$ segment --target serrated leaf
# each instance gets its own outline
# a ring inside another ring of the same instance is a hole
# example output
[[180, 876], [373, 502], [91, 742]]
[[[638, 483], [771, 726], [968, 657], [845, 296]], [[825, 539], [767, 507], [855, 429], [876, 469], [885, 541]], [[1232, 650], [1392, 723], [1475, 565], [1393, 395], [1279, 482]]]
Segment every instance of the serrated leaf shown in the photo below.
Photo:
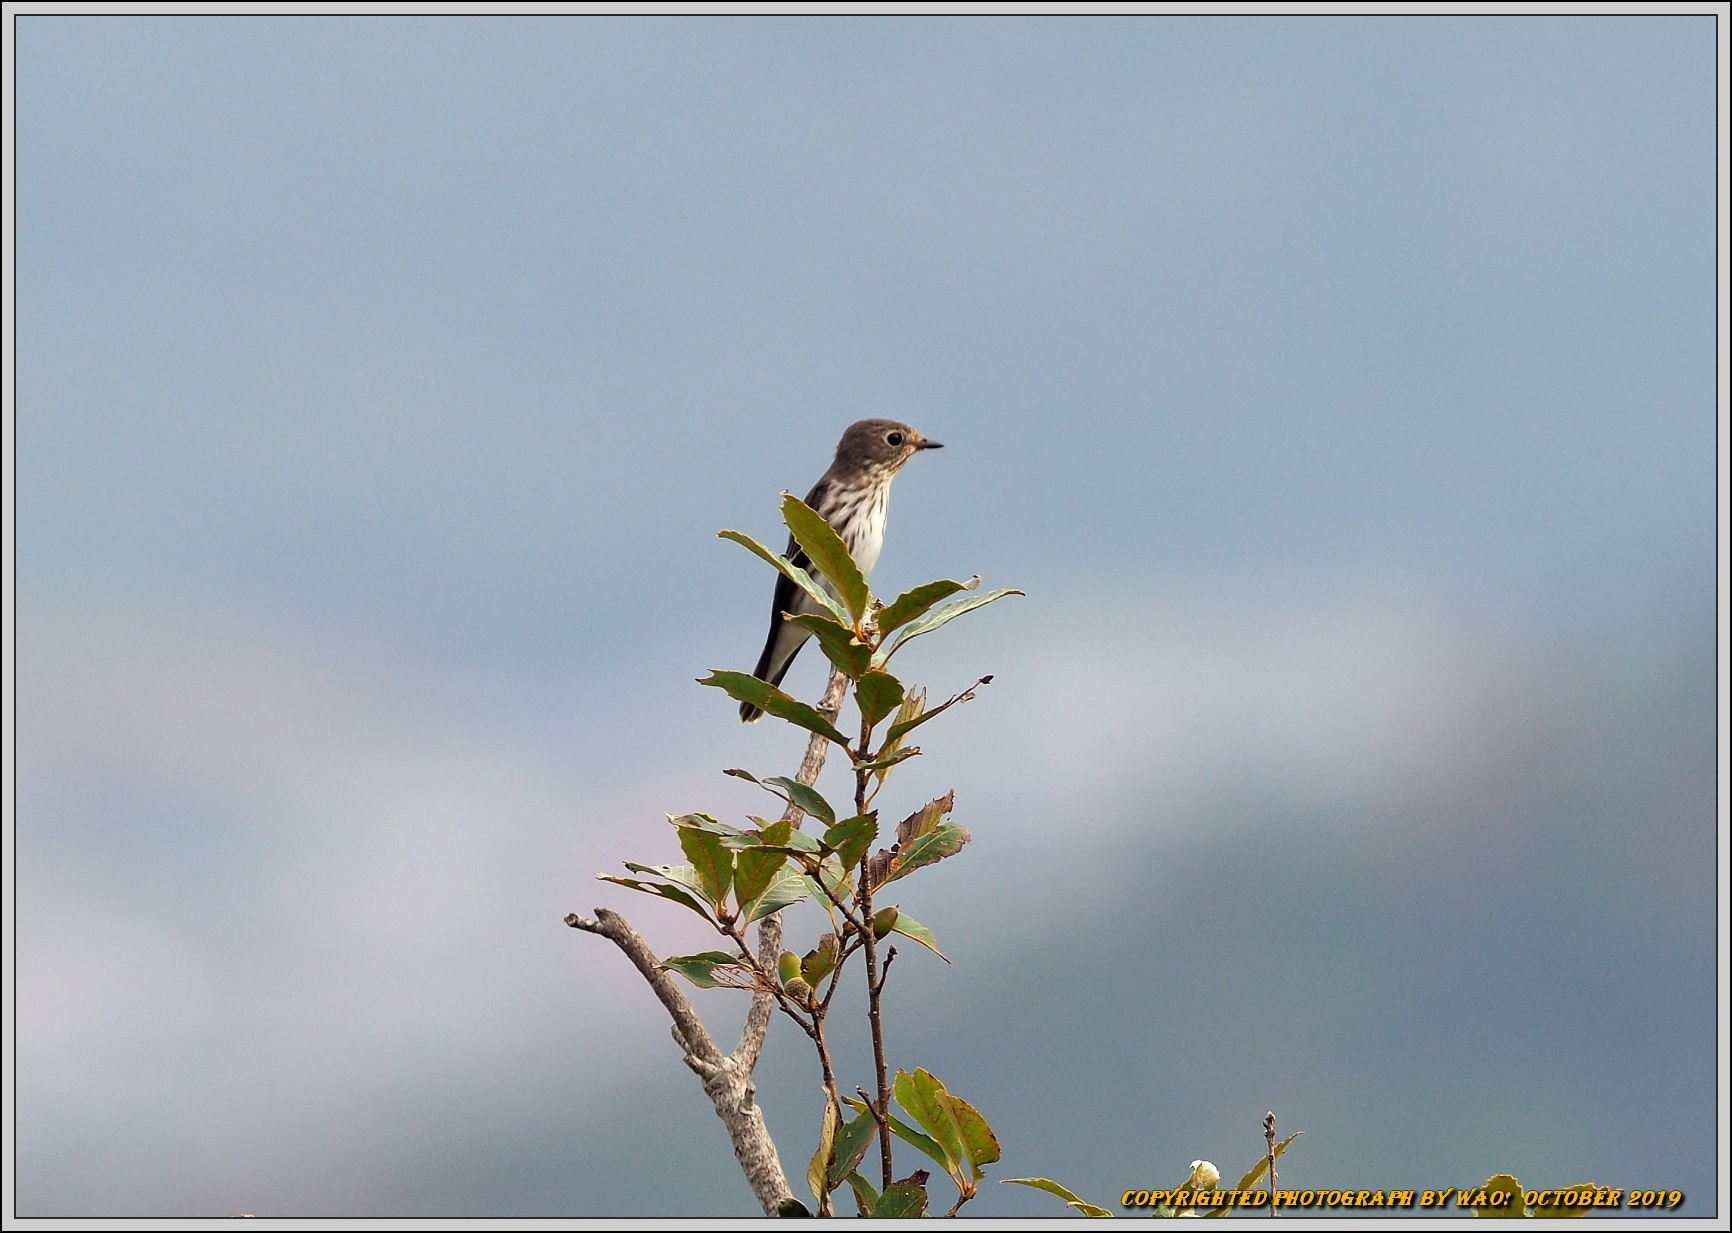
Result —
[[863, 719], [869, 725], [874, 726], [900, 707], [904, 696], [903, 686], [894, 676], [880, 670], [873, 670], [860, 677], [855, 686], [855, 698]]
[[897, 629], [922, 616], [936, 604], [958, 592], [977, 588], [982, 580], [978, 575], [965, 582], [944, 579], [920, 585], [905, 592], [877, 613], [875, 623], [880, 636], [886, 636]]
[[799, 807], [803, 812], [821, 820], [827, 826], [836, 824], [836, 816], [833, 808], [824, 797], [813, 788], [794, 779], [782, 776], [765, 779], [763, 784], [778, 787], [785, 791], [791, 803]]
[[907, 725], [923, 713], [926, 701], [926, 690], [909, 688], [905, 690], [903, 702], [875, 760], [886, 763], [882, 768], [872, 771], [880, 787], [886, 782], [895, 765], [894, 761], [884, 762], [900, 751], [907, 728], [897, 731], [899, 725]]
[[930, 929], [916, 921], [904, 911], [898, 909], [897, 915], [890, 931], [902, 934], [926, 947], [936, 954], [948, 964], [952, 962], [937, 948], [935, 936]]
[[933, 832], [918, 839], [904, 851], [898, 854], [893, 861], [886, 882], [892, 881], [955, 854], [972, 838], [966, 828], [956, 823], [945, 823]]
[[749, 674], [714, 669], [709, 677], [700, 679], [698, 684], [719, 688], [737, 701], [748, 702], [759, 709], [846, 747], [849, 741], [819, 711]]
[[[1578, 1204], [1567, 1205], [1555, 1204], [1546, 1206], [1536, 1206], [1528, 1211], [1535, 1217], [1545, 1219], [1570, 1218], [1579, 1218], [1585, 1216], [1593, 1208]], [[1583, 1183], [1554, 1189], [1566, 1192], [1580, 1192], [1587, 1191], [1597, 1194], [1606, 1189], [1593, 1183]]]
[[883, 1219], [917, 1218], [924, 1215], [929, 1201], [924, 1181], [905, 1180], [894, 1183], [883, 1192], [872, 1212], [873, 1219]]
[[976, 1181], [981, 1178], [984, 1166], [998, 1161], [1001, 1157], [1001, 1148], [996, 1136], [984, 1118], [974, 1106], [956, 1096], [946, 1093], [947, 1103], [960, 1131], [967, 1157]]
[[829, 1189], [833, 1192], [854, 1172], [865, 1155], [876, 1132], [876, 1123], [869, 1114], [860, 1116], [841, 1125], [835, 1137], [834, 1154], [830, 1168]]
[[933, 610], [904, 626], [896, 637], [894, 644], [880, 650], [874, 657], [874, 665], [881, 665], [914, 639], [936, 630], [953, 619], [1010, 595], [1024, 595], [1020, 589], [1006, 588], [961, 600]]
[[680, 844], [698, 877], [701, 891], [711, 903], [720, 905], [732, 882], [733, 858], [718, 836], [708, 831], [694, 827], [680, 827], [677, 831]]
[[681, 864], [645, 865], [630, 861], [621, 862], [628, 870], [652, 875], [676, 883], [700, 894], [704, 893], [702, 884], [695, 869], [690, 864]]
[[714, 973], [719, 968], [727, 968], [745, 971], [737, 957], [721, 951], [710, 951], [691, 955], [670, 957], [662, 961], [660, 966], [664, 969], [678, 972], [700, 988], [722, 987], [723, 982], [716, 980]]
[[873, 650], [859, 641], [848, 627], [825, 614], [785, 614], [784, 619], [808, 629], [816, 638], [826, 658], [852, 680], [857, 679], [870, 669]]
[[[776, 845], [785, 848], [791, 855], [816, 855], [821, 851], [818, 839], [798, 829], [792, 829], [786, 844]], [[774, 821], [754, 817], [750, 820], [758, 824], [758, 832], [746, 832], [761, 846], [772, 846], [765, 845], [762, 837], [764, 830], [776, 824]]]
[[1474, 1208], [1475, 1216], [1482, 1218], [1522, 1218], [1526, 1212], [1521, 1185], [1512, 1175], [1501, 1174], [1490, 1177], [1484, 1187], [1488, 1200], [1492, 1194], [1501, 1193], [1509, 1195], [1511, 1199], [1500, 1205], [1485, 1204]]
[[845, 869], [851, 869], [858, 865], [861, 858], [877, 834], [877, 819], [871, 815], [860, 815], [836, 824], [827, 831], [823, 840], [824, 845], [835, 850], [840, 866]]
[[840, 1118], [838, 1107], [826, 1099], [818, 1144], [809, 1164], [807, 1178], [810, 1189], [822, 1210], [829, 1191], [827, 1168], [834, 1144]]
[[719, 537], [741, 544], [776, 568], [835, 618], [839, 624], [850, 625], [849, 615], [831, 594], [809, 575], [806, 570], [786, 558], [776, 554], [753, 538], [738, 531], [725, 530], [718, 532]]
[[944, 817], [954, 810], [954, 788], [943, 797], [934, 799], [921, 807], [897, 824], [895, 841], [904, 852], [913, 841], [937, 830]]
[[775, 876], [762, 894], [747, 907], [742, 908], [747, 924], [754, 922], [801, 901], [813, 892], [809, 886], [807, 878], [792, 866], [785, 865]]
[[735, 857], [734, 890], [736, 901], [743, 913], [764, 893], [788, 859], [787, 854], [774, 848], [759, 847], [740, 851]]
[[817, 945], [801, 959], [801, 973], [807, 983], [815, 987], [817, 983], [835, 969], [838, 951], [836, 935], [828, 932], [821, 936]]
[[[717, 836], [723, 844], [733, 850], [754, 846], [760, 842], [756, 833], [739, 829], [700, 813], [680, 815], [667, 815], [669, 822], [677, 828], [686, 827], [703, 830]], [[723, 773], [732, 774], [736, 772], [728, 771]]]
[[596, 874], [598, 879], [621, 885], [644, 893], [655, 894], [687, 907], [708, 921], [712, 920], [710, 913], [699, 901], [681, 888], [663, 883], [650, 883], [639, 880], [604, 874]]
[[1064, 1200], [1068, 1205], [1076, 1208], [1086, 1216], [1098, 1218], [1111, 1218], [1114, 1213], [1082, 1199], [1058, 1183], [1044, 1178], [1014, 1178], [1002, 1180], [1002, 1184], [1014, 1184], [1032, 1187], [1054, 1194]]
[[879, 1198], [879, 1193], [869, 1182], [856, 1171], [849, 1174], [846, 1180], [854, 1192], [859, 1216], [864, 1217], [870, 1216]]
[[819, 513], [790, 493], [783, 493], [782, 516], [794, 539], [810, 561], [834, 587], [856, 625], [867, 610], [871, 597], [866, 581], [842, 538]]
[[922, 1067], [911, 1073], [899, 1069], [893, 1083], [893, 1091], [896, 1101], [940, 1148], [944, 1155], [943, 1166], [960, 1188], [968, 1187], [971, 1181], [966, 1170], [967, 1154], [960, 1130], [943, 1100], [943, 1084]]

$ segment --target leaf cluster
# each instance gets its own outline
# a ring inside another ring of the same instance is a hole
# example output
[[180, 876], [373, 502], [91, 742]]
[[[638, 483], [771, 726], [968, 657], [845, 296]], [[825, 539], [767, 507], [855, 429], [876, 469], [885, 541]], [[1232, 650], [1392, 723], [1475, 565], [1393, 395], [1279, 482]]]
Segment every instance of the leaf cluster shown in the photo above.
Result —
[[[931, 708], [924, 689], [907, 687], [889, 668], [902, 648], [957, 618], [1020, 590], [977, 591], [981, 580], [940, 580], [910, 589], [887, 604], [876, 600], [840, 536], [810, 507], [785, 493], [781, 511], [799, 552], [784, 557], [738, 531], [720, 532], [773, 566], [810, 600], [811, 610], [786, 617], [808, 632], [850, 687], [858, 717], [857, 734], [850, 736], [826, 713], [749, 674], [716, 669], [700, 682], [813, 735], [846, 753], [854, 779], [852, 808], [841, 808], [803, 780], [730, 769], [724, 773], [762, 788], [784, 805], [782, 819], [737, 827], [700, 812], [669, 817], [685, 862], [654, 865], [625, 862], [631, 876], [597, 875], [607, 881], [676, 903], [702, 918], [729, 946], [666, 958], [660, 966], [701, 988], [740, 988], [769, 997], [816, 1045], [824, 1077], [827, 1105], [807, 1177], [819, 1214], [829, 1214], [832, 1194], [847, 1185], [861, 1214], [883, 1217], [925, 1215], [931, 1172], [924, 1168], [892, 1181], [892, 1138], [928, 1155], [958, 1187], [954, 1211], [976, 1195], [984, 1167], [999, 1159], [999, 1145], [984, 1117], [924, 1069], [897, 1070], [893, 1085], [883, 1064], [878, 1009], [895, 946], [879, 957], [876, 944], [896, 934], [918, 943], [948, 962], [932, 933], [899, 904], [876, 902], [884, 888], [960, 852], [971, 837], [952, 817], [954, 793], [927, 802], [881, 836], [876, 799], [896, 765], [922, 753], [906, 739], [921, 726], [973, 697], [989, 676]], [[825, 1022], [852, 958], [864, 954], [877, 1064], [877, 1097], [843, 1098], [832, 1074]], [[746, 944], [746, 927], [809, 898], [817, 903], [830, 924], [803, 953], [786, 949], [773, 963]], [[875, 1136], [881, 1143], [882, 1171], [877, 1188], [859, 1170]], [[809, 1214], [803, 1204], [789, 1202], [781, 1214]], [[892, 1095], [908, 1121], [890, 1112]], [[811, 833], [801, 828], [807, 817], [819, 824]]]

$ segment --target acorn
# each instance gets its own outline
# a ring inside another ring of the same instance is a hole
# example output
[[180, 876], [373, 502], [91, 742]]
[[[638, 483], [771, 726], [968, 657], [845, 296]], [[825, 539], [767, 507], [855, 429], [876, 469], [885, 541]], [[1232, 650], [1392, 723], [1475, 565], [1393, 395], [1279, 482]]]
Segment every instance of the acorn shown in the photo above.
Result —
[[792, 951], [783, 951], [778, 959], [777, 970], [778, 978], [785, 987], [792, 981], [801, 978], [801, 957]]
[[887, 906], [874, 913], [871, 919], [873, 935], [876, 940], [881, 940], [892, 932], [899, 916], [899, 909], [895, 906]]
[[801, 1005], [810, 1005], [812, 990], [809, 984], [801, 976], [796, 976], [784, 982], [784, 989], [788, 996]]

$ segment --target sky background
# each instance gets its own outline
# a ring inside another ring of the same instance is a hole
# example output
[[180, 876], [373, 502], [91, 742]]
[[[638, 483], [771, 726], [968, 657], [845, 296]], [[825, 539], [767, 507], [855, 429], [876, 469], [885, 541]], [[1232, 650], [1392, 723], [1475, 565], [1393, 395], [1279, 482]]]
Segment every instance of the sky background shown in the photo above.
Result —
[[[1512, 1171], [1526, 1184], [1685, 1189], [1688, 1214], [1715, 1215], [1715, 75], [1713, 18], [28, 18], [17, 29], [17, 1207], [25, 1216], [751, 1215], [753, 1199], [650, 994], [615, 950], [560, 923], [599, 904], [627, 910], [662, 953], [704, 947], [681, 915], [591, 876], [676, 856], [664, 811], [742, 817], [761, 803], [722, 767], [791, 774], [803, 742], [693, 683], [709, 668], [749, 668], [760, 647], [773, 576], [715, 530], [778, 538], [777, 493], [811, 485], [849, 421], [891, 415], [946, 443], [898, 478], [878, 590], [968, 574], [1027, 590], [908, 651], [905, 677], [945, 695], [990, 671], [994, 684], [930, 733], [881, 802], [893, 817], [952, 787], [972, 845], [908, 885], [904, 901], [956, 963], [905, 954], [888, 992], [891, 1064], [929, 1067], [993, 1121], [1005, 1150], [990, 1176], [1052, 1175], [1096, 1202], [1180, 1180], [1198, 1156], [1234, 1177], [1258, 1156], [1264, 1110], [1305, 1135], [1283, 1160], [1284, 1185], [1441, 1189]], [[778, 1024], [759, 1070], [760, 1102], [795, 1180], [817, 1134], [819, 1082], [804, 1040]], [[970, 1212], [1060, 1214], [1051, 1196], [989, 1184]], [[719, 1036], [737, 1031], [743, 994], [699, 995]], [[868, 1076], [862, 1040], [840, 1046], [844, 1087]], [[808, 650], [788, 685], [814, 695], [823, 667]]]

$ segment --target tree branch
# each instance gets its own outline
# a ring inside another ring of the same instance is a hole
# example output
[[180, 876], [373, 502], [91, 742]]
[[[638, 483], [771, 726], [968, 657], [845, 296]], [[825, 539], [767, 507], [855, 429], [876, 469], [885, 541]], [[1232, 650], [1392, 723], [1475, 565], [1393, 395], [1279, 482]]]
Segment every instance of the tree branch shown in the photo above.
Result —
[[780, 1204], [794, 1197], [756, 1100], [749, 1067], [743, 1069], [734, 1058], [723, 1056], [682, 991], [665, 971], [642, 938], [622, 916], [605, 908], [597, 908], [595, 921], [573, 914], [566, 918], [567, 925], [611, 940], [639, 970], [673, 1020], [673, 1037], [684, 1051], [686, 1064], [698, 1075], [728, 1133], [741, 1168], [766, 1215], [776, 1215]]
[[[723, 1055], [683, 992], [630, 923], [611, 909], [598, 908], [593, 920], [572, 913], [565, 918], [568, 926], [611, 940], [637, 968], [670, 1015], [674, 1040], [683, 1051], [685, 1064], [698, 1075], [730, 1137], [737, 1160], [766, 1215], [776, 1216], [781, 1205], [794, 1197], [756, 1100], [752, 1076], [777, 1002], [773, 993], [755, 991], [735, 1053]], [[782, 943], [782, 914], [776, 913], [758, 922], [758, 954], [761, 968], [774, 974]], [[829, 741], [815, 733], [809, 742], [797, 778], [812, 787], [825, 762]], [[818, 709], [832, 719], [840, 710], [847, 682], [846, 675], [836, 670]], [[791, 804], [784, 816], [798, 824], [803, 812]]]

